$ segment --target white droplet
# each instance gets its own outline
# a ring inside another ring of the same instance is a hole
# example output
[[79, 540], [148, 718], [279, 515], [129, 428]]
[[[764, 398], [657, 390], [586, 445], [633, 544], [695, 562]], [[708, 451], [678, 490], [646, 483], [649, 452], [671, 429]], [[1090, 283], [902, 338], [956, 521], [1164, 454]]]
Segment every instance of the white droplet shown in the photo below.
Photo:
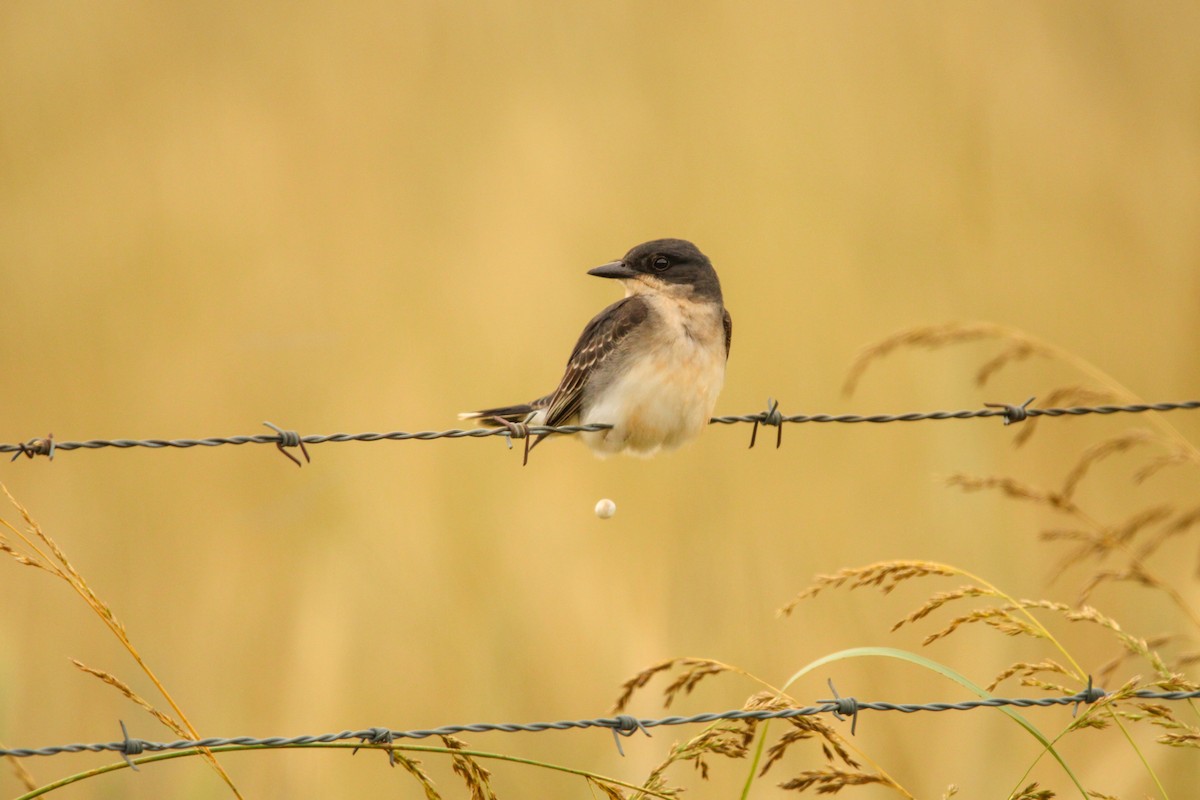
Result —
[[610, 519], [616, 512], [616, 504], [611, 499], [605, 498], [597, 502], [595, 509], [596, 516], [601, 519]]

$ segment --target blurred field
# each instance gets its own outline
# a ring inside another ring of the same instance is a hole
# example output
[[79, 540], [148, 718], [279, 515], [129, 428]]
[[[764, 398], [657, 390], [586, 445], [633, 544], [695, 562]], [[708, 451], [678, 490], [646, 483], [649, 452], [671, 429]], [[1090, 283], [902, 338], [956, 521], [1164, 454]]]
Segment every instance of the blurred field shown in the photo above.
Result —
[[[1193, 3], [621, 3], [118, 4], [9, 2], [0, 7], [0, 440], [181, 437], [262, 433], [262, 419], [307, 433], [454, 428], [456, 411], [529, 399], [552, 388], [580, 327], [618, 292], [584, 271], [658, 235], [691, 238], [715, 261], [736, 326], [729, 376], [717, 413], [756, 413], [774, 396], [785, 413], [898, 412], [1019, 401], [1082, 377], [1045, 359], [1009, 367], [982, 391], [971, 377], [995, 346], [897, 354], [871, 369], [853, 398], [839, 390], [859, 347], [909, 325], [976, 318], [1021, 328], [1095, 363], [1150, 402], [1200, 397], [1200, 7]], [[747, 451], [748, 426], [712, 428], [691, 448], [652, 460], [595, 459], [574, 440], [540, 446], [525, 469], [500, 439], [312, 446], [313, 463], [298, 470], [270, 447], [77, 452], [0, 464], [0, 479], [62, 545], [205, 735], [290, 735], [366, 727], [587, 718], [606, 714], [626, 677], [666, 657], [716, 657], [778, 684], [809, 661], [842, 648], [875, 644], [917, 649], [928, 627], [888, 634], [890, 624], [948, 582], [907, 585], [893, 595], [828, 593], [779, 620], [773, 613], [817, 574], [883, 559], [918, 558], [957, 564], [1020, 596], [1073, 601], [1091, 566], [1052, 580], [1062, 548], [1037, 542], [1037, 531], [1061, 521], [1039, 508], [941, 487], [948, 473], [1003, 474], [1053, 486], [1086, 446], [1146, 419], [1090, 417], [1049, 422], [1019, 451], [998, 419], [883, 426], [795, 426]], [[119, 739], [118, 718], [142, 739], [173, 738], [116, 692], [73, 668], [68, 656], [116, 674], [150, 697], [152, 687], [67, 586], [5, 560], [0, 576], [0, 742], [17, 747]], [[855, 742], [918, 796], [1004, 796], [1037, 754], [1036, 743], [999, 714], [863, 717]], [[372, 752], [233, 753], [221, 760], [246, 797], [420, 796], [416, 783]], [[690, 728], [627, 739], [622, 760], [606, 731], [463, 737], [474, 747], [571, 765], [637, 783]], [[858, 698], [914, 702], [963, 699], [961, 690], [900, 664], [858, 661], [812, 675], [794, 690], [805, 702], [827, 696], [826, 677]], [[1098, 466], [1080, 500], [1107, 520], [1154, 503], [1195, 504], [1196, 469], [1169, 471], [1135, 490], [1135, 459]], [[54, 797], [231, 797], [200, 758], [91, 779]], [[1089, 787], [1126, 798], [1155, 791], [1119, 734], [1085, 732], [1065, 748]], [[925, 652], [983, 683], [1011, 662], [1045, 657], [1041, 644], [968, 629]], [[1157, 594], [1125, 586], [1102, 589], [1091, 601], [1139, 635], [1197, 631]], [[580, 778], [492, 763], [501, 798], [593, 796]], [[739, 707], [756, 685], [714, 677], [673, 709], [686, 713]], [[709, 784], [676, 767], [690, 797], [737, 797], [746, 766], [715, 761]], [[1194, 755], [1146, 746], [1173, 797], [1194, 783]], [[1197, 603], [1194, 536], [1156, 562]], [[95, 755], [23, 761], [40, 783], [114, 759]], [[774, 768], [753, 796], [784, 796], [774, 784], [821, 761], [814, 748]], [[1118, 652], [1113, 641], [1072, 629], [1065, 634], [1094, 669]], [[424, 759], [447, 798], [463, 795], [445, 760]], [[1046, 758], [1031, 776], [1070, 797], [1063, 773]], [[1197, 442], [1200, 413], [1176, 412], [1169, 421]], [[1047, 732], [1060, 730], [1070, 710], [1030, 711]], [[598, 521], [591, 509], [602, 496], [617, 501], [616, 517]], [[659, 715], [653, 692], [634, 698], [633, 714]], [[4, 764], [0, 797], [22, 791]]]

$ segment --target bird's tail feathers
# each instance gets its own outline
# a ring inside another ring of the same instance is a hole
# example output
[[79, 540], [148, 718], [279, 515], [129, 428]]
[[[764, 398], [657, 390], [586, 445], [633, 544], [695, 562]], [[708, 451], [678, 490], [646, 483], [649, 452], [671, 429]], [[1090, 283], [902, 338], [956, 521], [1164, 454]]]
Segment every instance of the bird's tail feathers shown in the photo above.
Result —
[[534, 410], [530, 404], [517, 405], [470, 412], [462, 412], [457, 415], [460, 420], [477, 420], [480, 425], [487, 427], [499, 427], [498, 418], [514, 423], [523, 422]]
[[534, 415], [548, 407], [552, 396], [548, 395], [533, 402], [468, 412], [458, 413], [459, 420], [477, 420], [479, 424], [485, 427], [500, 427], [498, 420], [502, 419], [514, 423], [531, 422]]

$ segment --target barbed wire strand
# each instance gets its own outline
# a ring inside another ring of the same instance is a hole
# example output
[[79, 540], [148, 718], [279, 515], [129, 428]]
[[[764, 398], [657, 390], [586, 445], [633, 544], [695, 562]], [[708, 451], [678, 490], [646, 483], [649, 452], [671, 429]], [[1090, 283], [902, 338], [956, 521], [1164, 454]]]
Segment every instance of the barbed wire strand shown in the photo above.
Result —
[[[514, 423], [501, 427], [408, 432], [404, 431], [324, 434], [301, 436], [294, 430], [286, 430], [269, 422], [263, 423], [277, 433], [194, 439], [96, 439], [81, 441], [55, 441], [53, 434], [19, 443], [0, 443], [0, 453], [13, 453], [12, 462], [22, 455], [31, 459], [40, 455], [52, 460], [57, 452], [78, 450], [146, 448], [150, 449], [208, 447], [251, 444], [271, 444], [300, 467], [302, 462], [284, 448], [299, 447], [307, 461], [309, 457], [306, 445], [315, 444], [393, 440], [429, 440], [505, 436], [511, 448], [512, 439], [549, 434], [566, 435], [607, 430], [614, 426], [607, 424], [543, 426]], [[776, 448], [781, 445], [783, 424], [822, 423], [882, 423], [1002, 417], [1005, 425], [1018, 423], [1032, 417], [1055, 417], [1200, 409], [1200, 400], [1156, 403], [1058, 408], [1030, 408], [1032, 397], [1023, 404], [988, 403], [984, 409], [863, 415], [851, 414], [782, 415], [777, 401], [769, 398], [767, 411], [750, 414], [712, 417], [709, 424], [728, 425], [746, 423], [753, 424], [750, 447], [754, 446], [759, 425], [777, 427]]]
[[[212, 737], [196, 740], [183, 739], [167, 742], [155, 742], [130, 738], [122, 721], [122, 742], [80, 743], [38, 748], [0, 748], [0, 756], [24, 757], [57, 755], [65, 753], [113, 751], [126, 757], [147, 752], [219, 747], [228, 745], [259, 746], [275, 748], [358, 739], [365, 744], [389, 743], [396, 739], [420, 739], [464, 733], [497, 732], [536, 732], [596, 728], [611, 729], [620, 750], [619, 736], [629, 736], [640, 730], [649, 736], [649, 729], [661, 726], [707, 723], [725, 720], [764, 720], [830, 714], [841, 720], [851, 718], [851, 734], [855, 733], [858, 716], [862, 711], [933, 712], [1003, 707], [1043, 707], [1073, 705], [1092, 704], [1110, 697], [1105, 690], [1092, 686], [1089, 679], [1089, 687], [1073, 695], [1038, 698], [989, 698], [951, 703], [943, 702], [916, 704], [860, 701], [852, 697], [839, 697], [834, 689], [834, 699], [818, 701], [819, 705], [782, 709], [739, 709], [720, 712], [646, 719], [625, 715], [592, 719], [526, 723], [482, 723], [446, 726], [430, 729], [400, 730], [378, 727], [321, 734], [286, 737]], [[1200, 691], [1168, 691], [1138, 690], [1130, 693], [1110, 696], [1116, 700], [1142, 699], [1181, 700], [1200, 697]]]

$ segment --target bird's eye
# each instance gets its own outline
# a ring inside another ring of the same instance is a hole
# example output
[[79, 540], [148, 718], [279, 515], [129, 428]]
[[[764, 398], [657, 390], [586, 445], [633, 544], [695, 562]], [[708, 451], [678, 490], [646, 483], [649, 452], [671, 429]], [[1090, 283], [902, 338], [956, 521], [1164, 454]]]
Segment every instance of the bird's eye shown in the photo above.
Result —
[[670, 262], [668, 258], [664, 256], [658, 256], [653, 259], [652, 264], [653, 267], [656, 271], [661, 272], [669, 268]]

